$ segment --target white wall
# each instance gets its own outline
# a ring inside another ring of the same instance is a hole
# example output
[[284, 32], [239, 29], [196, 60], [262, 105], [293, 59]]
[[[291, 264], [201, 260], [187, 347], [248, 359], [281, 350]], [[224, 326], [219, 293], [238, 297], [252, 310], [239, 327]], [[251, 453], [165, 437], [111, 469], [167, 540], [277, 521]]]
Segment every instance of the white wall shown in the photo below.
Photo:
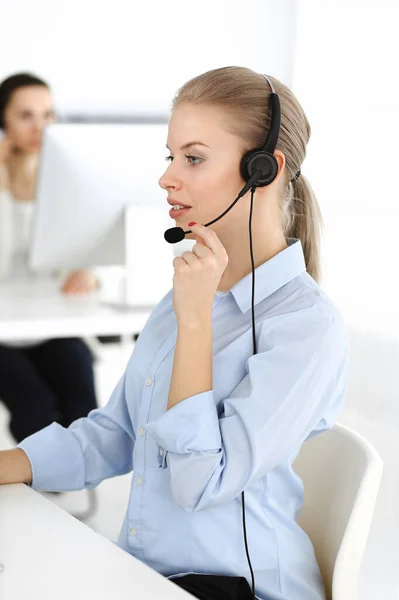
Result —
[[181, 0], [138, 2], [130, 0], [113, 0], [109, 2], [98, 0], [1, 0], [0, 79], [16, 71], [28, 69], [38, 73], [53, 85], [60, 112], [119, 113], [166, 113], [176, 89], [191, 77], [211, 68], [233, 64], [238, 64], [275, 75], [290, 84], [292, 73], [296, 8], [297, 0], [246, 0], [202, 0], [198, 3]]
[[399, 85], [394, 58], [399, 52], [397, 25], [399, 18], [399, 5], [389, 0], [340, 0], [330, 1], [306, 0], [300, 3], [293, 88], [304, 106], [313, 129], [308, 155], [303, 171], [310, 179], [319, 198], [326, 224], [323, 251], [325, 274], [324, 287], [332, 294], [352, 323], [360, 327], [392, 332], [392, 323], [398, 333], [398, 293], [397, 276], [399, 251], [396, 234], [399, 209], [397, 178], [397, 143], [399, 132]]

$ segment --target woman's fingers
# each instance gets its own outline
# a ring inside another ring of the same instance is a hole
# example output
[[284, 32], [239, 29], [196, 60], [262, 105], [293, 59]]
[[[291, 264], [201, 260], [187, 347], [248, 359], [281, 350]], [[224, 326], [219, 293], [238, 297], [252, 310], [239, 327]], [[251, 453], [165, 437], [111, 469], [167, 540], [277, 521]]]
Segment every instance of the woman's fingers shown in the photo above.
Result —
[[212, 230], [202, 225], [197, 224], [191, 225], [189, 224], [192, 232], [199, 238], [205, 242], [205, 244], [215, 255], [224, 254], [226, 253], [225, 249], [218, 237], [216, 233]]

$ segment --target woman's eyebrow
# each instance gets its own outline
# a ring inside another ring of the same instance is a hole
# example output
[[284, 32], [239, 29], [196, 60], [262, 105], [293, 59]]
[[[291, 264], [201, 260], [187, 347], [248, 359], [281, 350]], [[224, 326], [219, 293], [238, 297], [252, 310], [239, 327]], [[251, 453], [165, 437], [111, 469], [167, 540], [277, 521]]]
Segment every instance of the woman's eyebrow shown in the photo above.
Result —
[[[198, 141], [193, 141], [185, 144], [179, 149], [184, 150], [186, 150], [191, 147], [195, 145], [198, 145], [203, 146], [209, 148], [209, 146], [202, 142]], [[166, 148], [169, 150], [171, 149], [166, 144]]]

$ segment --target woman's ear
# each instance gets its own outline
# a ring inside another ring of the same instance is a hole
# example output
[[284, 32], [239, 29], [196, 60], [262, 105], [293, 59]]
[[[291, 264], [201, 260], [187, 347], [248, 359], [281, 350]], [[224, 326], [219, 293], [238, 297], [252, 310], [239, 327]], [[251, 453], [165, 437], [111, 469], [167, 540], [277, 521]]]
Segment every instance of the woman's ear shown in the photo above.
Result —
[[277, 161], [278, 165], [278, 173], [275, 180], [278, 180], [281, 176], [284, 171], [286, 162], [285, 157], [285, 156], [281, 151], [277, 150], [275, 150], [274, 155]]

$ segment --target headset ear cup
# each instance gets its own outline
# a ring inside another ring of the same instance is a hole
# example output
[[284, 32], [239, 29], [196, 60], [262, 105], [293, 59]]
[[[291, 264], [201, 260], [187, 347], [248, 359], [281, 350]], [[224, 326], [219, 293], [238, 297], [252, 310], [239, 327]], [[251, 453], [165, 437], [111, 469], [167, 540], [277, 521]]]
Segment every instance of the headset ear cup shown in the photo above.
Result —
[[248, 181], [252, 174], [259, 170], [263, 173], [255, 185], [257, 187], [262, 187], [270, 184], [276, 177], [278, 173], [278, 164], [275, 156], [267, 152], [261, 150], [259, 151], [250, 151], [245, 154], [241, 161], [240, 168], [241, 174], [244, 180]]
[[247, 182], [250, 178], [247, 167], [249, 159], [252, 155], [254, 151], [248, 151], [243, 157], [240, 164], [240, 170], [242, 178]]

